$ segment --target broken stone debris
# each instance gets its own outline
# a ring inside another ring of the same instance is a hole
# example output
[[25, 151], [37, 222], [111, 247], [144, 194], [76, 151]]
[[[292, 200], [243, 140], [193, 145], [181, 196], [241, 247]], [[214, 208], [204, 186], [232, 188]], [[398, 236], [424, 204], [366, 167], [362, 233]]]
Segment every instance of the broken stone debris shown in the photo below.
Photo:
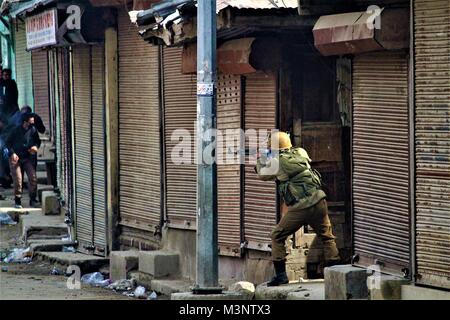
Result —
[[136, 280], [134, 279], [121, 279], [123, 280], [118, 280], [106, 287], [115, 291], [129, 291], [133, 290], [136, 286]]

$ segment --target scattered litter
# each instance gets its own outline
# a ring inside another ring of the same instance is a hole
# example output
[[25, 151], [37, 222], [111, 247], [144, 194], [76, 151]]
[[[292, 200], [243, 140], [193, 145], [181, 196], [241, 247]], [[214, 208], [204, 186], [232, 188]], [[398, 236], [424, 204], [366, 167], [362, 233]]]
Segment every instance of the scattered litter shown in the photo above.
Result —
[[86, 274], [81, 277], [81, 282], [84, 283], [89, 284], [93, 286], [104, 287], [109, 285], [110, 284], [110, 280], [108, 279], [105, 280], [103, 276], [100, 272], [96, 272], [92, 273]]
[[155, 300], [157, 299], [157, 295], [155, 291], [153, 291], [148, 297], [147, 299], [150, 300]]
[[63, 252], [70, 252], [75, 253], [76, 251], [76, 249], [72, 246], [63, 246]]
[[146, 290], [143, 286], [139, 286], [135, 289], [134, 294], [134, 296], [139, 299], [145, 299], [146, 297]]
[[63, 241], [70, 241], [70, 238], [68, 237], [64, 237], [60, 239]]
[[50, 274], [53, 275], [60, 275], [62, 274], [60, 270], [56, 268], [56, 266], [54, 267], [53, 268]]
[[1, 212], [0, 215], [0, 225], [16, 225], [17, 223], [5, 212]]
[[134, 279], [126, 280], [128, 279], [121, 279], [123, 280], [118, 280], [108, 286], [108, 288], [117, 291], [128, 291], [133, 290], [136, 286], [136, 280]]
[[134, 297], [134, 292], [130, 292], [126, 291], [122, 293], [124, 295], [130, 297]]
[[31, 262], [32, 258], [32, 253], [30, 249], [31, 248], [16, 248], [12, 250], [12, 252], [5, 258], [4, 258], [3, 262], [8, 263], [14, 263], [12, 262], [21, 263], [27, 263]]
[[3, 272], [7, 272], [8, 270], [9, 269], [5, 266], [2, 266], [1, 271]]

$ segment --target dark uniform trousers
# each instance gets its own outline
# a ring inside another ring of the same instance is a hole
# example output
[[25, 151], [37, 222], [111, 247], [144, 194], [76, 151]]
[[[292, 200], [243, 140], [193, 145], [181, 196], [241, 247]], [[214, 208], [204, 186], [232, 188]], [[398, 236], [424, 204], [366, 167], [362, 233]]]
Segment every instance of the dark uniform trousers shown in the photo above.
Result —
[[272, 232], [271, 236], [272, 242], [272, 257], [274, 261], [284, 261], [286, 256], [285, 240], [300, 228], [305, 225], [310, 225], [318, 236], [323, 241], [325, 261], [335, 261], [339, 260], [339, 255], [328, 214], [328, 210], [326, 200], [322, 199], [313, 206], [301, 209], [297, 208], [294, 206], [289, 207], [288, 211], [282, 218], [279, 223]]

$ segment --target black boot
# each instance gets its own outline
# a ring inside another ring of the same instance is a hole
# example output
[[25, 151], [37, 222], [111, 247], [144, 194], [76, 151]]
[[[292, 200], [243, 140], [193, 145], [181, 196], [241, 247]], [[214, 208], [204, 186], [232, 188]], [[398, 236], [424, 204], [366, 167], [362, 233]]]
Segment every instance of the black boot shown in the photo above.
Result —
[[283, 284], [287, 284], [289, 281], [286, 272], [286, 266], [285, 261], [273, 261], [276, 275], [267, 284], [268, 287], [273, 286], [278, 286]]
[[36, 195], [32, 194], [34, 195], [30, 195], [30, 203], [29, 203], [31, 208], [35, 208], [38, 207], [38, 202], [36, 198]]
[[21, 198], [19, 197], [15, 197], [15, 208], [18, 209], [22, 209]]

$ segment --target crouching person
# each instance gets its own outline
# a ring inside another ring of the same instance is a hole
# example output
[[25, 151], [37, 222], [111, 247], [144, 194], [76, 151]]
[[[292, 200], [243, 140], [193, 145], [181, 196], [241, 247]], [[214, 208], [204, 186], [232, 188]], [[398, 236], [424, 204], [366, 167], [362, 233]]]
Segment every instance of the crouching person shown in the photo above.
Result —
[[9, 163], [13, 179], [15, 196], [15, 208], [22, 208], [22, 203], [21, 203], [23, 183], [22, 174], [23, 170], [27, 174], [30, 199], [30, 206], [34, 208], [37, 204], [37, 178], [34, 164], [36, 160], [38, 149], [41, 143], [38, 132], [34, 125], [34, 113], [26, 113], [22, 117], [21, 125], [13, 129], [7, 138], [6, 145], [9, 151]]
[[321, 178], [319, 173], [311, 168], [310, 164], [311, 160], [305, 150], [301, 148], [293, 148], [288, 134], [281, 132], [275, 132], [271, 137], [270, 141], [271, 145], [270, 152], [275, 154], [270, 157], [264, 155], [259, 157], [255, 168], [259, 178], [266, 181], [279, 180], [279, 192], [288, 209], [287, 213], [282, 217], [279, 223], [272, 232], [272, 257], [276, 274], [274, 278], [268, 282], [267, 286], [276, 286], [288, 283], [288, 278], [286, 272], [286, 255], [285, 240], [304, 225], [310, 225], [323, 242], [326, 266], [338, 264], [340, 259], [328, 213], [326, 195], [321, 187]]

